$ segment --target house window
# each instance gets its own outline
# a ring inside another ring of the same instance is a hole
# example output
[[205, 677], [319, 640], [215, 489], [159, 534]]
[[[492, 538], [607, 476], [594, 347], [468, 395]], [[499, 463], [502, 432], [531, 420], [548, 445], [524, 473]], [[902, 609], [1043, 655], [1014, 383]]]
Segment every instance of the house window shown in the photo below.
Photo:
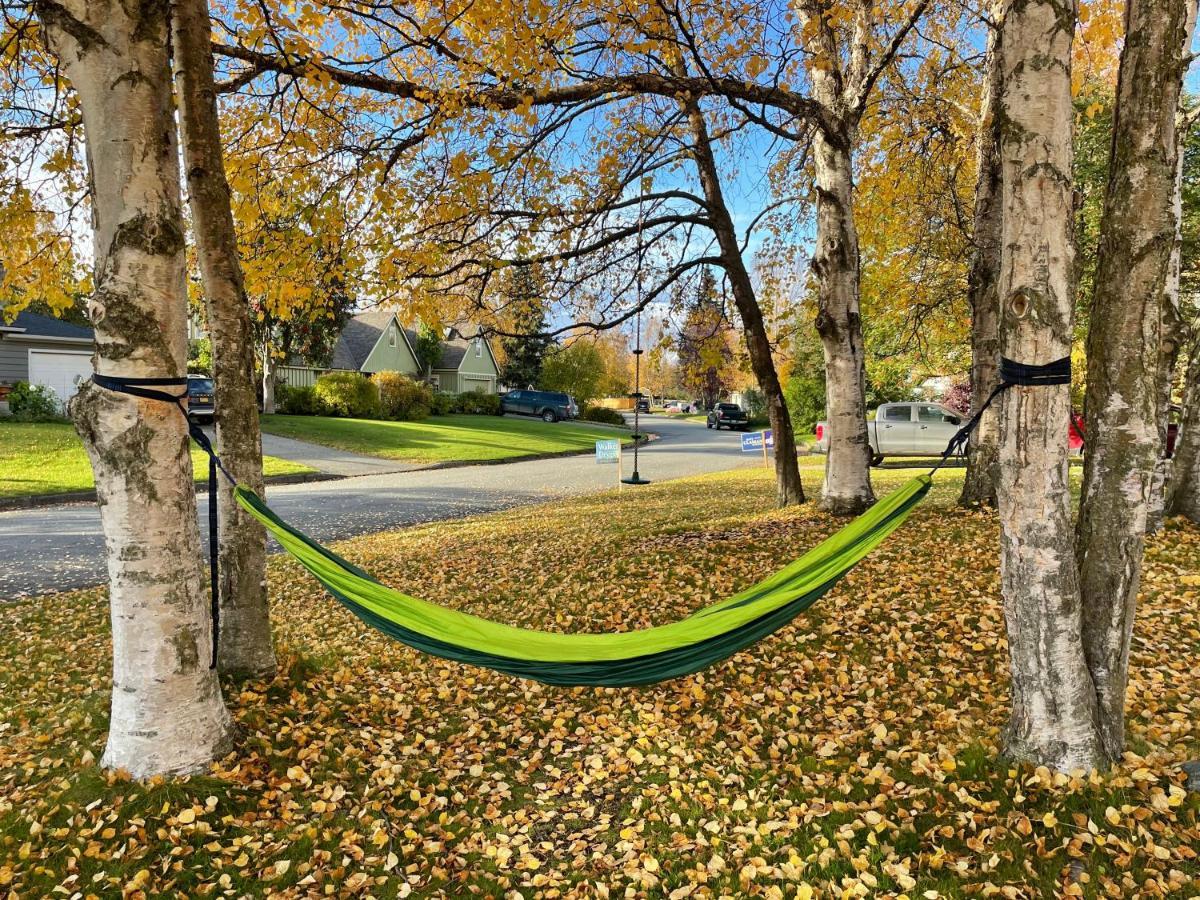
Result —
[[440, 392], [440, 376], [437, 374], [431, 374], [429, 381], [431, 386], [434, 392]]
[[478, 359], [482, 354], [482, 342], [480, 338], [476, 338], [474, 343], [475, 347], [475, 355]]
[[389, 328], [389, 347], [394, 349], [397, 345], [396, 333], [394, 328]]

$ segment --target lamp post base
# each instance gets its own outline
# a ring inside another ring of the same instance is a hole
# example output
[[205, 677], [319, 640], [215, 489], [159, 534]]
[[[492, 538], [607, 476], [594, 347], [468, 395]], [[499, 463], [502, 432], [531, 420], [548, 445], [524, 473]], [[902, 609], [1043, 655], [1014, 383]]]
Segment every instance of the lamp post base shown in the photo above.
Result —
[[621, 483], [632, 485], [647, 485], [652, 482], [648, 480], [642, 479], [637, 471], [635, 470], [630, 477], [621, 479]]

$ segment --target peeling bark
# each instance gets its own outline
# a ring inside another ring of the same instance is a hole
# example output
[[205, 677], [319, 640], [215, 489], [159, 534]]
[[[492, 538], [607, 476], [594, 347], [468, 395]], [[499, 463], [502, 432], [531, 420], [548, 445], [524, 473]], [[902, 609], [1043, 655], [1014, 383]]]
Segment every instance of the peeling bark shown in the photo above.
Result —
[[[70, 406], [94, 469], [108, 562], [113, 643], [113, 687], [110, 727], [102, 764], [140, 777], [200, 771], [230, 748], [232, 728], [215, 672], [210, 668], [211, 622], [200, 562], [200, 546], [186, 424], [178, 409], [160, 401], [139, 399], [86, 384]], [[186, 312], [180, 191], [167, 50], [167, 9], [159, 2], [68, 1], [35, 3], [47, 41], [77, 93], [84, 125], [92, 196], [96, 290], [88, 305], [97, 336], [96, 372], [122, 377], [180, 377], [185, 373]]]
[[1115, 760], [1124, 750], [1124, 711], [1131, 636], [1154, 476], [1161, 454], [1159, 373], [1161, 368], [1163, 300], [1177, 227], [1172, 202], [1177, 169], [1176, 116], [1187, 51], [1187, 0], [1128, 0], [1125, 11], [1126, 29], [1120, 64], [1109, 167], [1088, 339], [1088, 379], [1085, 405], [1087, 443], [1078, 530], [1078, 552], [1083, 610], [1083, 644], [1096, 693], [1105, 752]]
[[734, 298], [743, 326], [748, 354], [757, 382], [765, 397], [775, 442], [775, 461], [777, 492], [777, 503], [781, 507], [805, 501], [798, 465], [793, 428], [773, 358], [769, 339], [750, 277], [746, 269], [732, 219], [725, 201], [706, 123], [697, 101], [684, 101], [694, 145], [693, 152], [710, 217], [721, 250], [722, 266], [729, 278]]
[[847, 123], [835, 140], [819, 129], [814, 135], [813, 154], [817, 195], [816, 236], [811, 265], [818, 282], [816, 328], [823, 345], [826, 371], [828, 448], [821, 508], [838, 515], [855, 515], [875, 502], [869, 475], [870, 456], [865, 403], [865, 352], [860, 315], [860, 277], [858, 239], [853, 217], [852, 129]]
[[[1069, 387], [1065, 385], [1011, 388], [1000, 400], [998, 506], [1001, 525], [1001, 583], [1010, 654], [1012, 711], [1004, 742], [1007, 755], [1060, 770], [1099, 767], [1107, 762], [1097, 726], [1096, 700], [1083, 650], [1080, 591], [1073, 547], [1067, 456], [1067, 422], [1070, 409]], [[1073, 111], [1070, 92], [1071, 41], [1076, 18], [1072, 0], [1010, 0], [1002, 24], [1003, 59], [1001, 100], [1002, 224], [999, 284], [1001, 346], [1007, 358], [1040, 365], [1070, 354], [1072, 328], [1073, 208], [1071, 169]]]
[[[218, 446], [225, 465], [240, 484], [263, 496], [262, 456], [254, 378], [254, 356], [248, 300], [245, 291], [223, 158], [214, 84], [208, 0], [174, 0], [172, 14], [180, 129], [191, 213], [205, 297], [212, 352], [216, 404], [215, 419]], [[261, 676], [273, 672], [276, 664], [271, 638], [265, 571], [265, 531], [235, 500], [231, 484], [218, 478], [220, 602], [219, 667], [224, 672]]]
[[[971, 371], [972, 414], [982, 406], [998, 383], [999, 328], [999, 299], [997, 290], [1001, 253], [1001, 170], [998, 104], [1000, 99], [1002, 64], [998, 27], [988, 32], [987, 73], [982, 93], [979, 129], [977, 139], [977, 170], [973, 227], [973, 253], [968, 278], [967, 300], [972, 315], [971, 328], [972, 365]], [[965, 476], [959, 504], [966, 507], [995, 506], [999, 451], [996, 412], [990, 409], [981, 419], [969, 441]]]

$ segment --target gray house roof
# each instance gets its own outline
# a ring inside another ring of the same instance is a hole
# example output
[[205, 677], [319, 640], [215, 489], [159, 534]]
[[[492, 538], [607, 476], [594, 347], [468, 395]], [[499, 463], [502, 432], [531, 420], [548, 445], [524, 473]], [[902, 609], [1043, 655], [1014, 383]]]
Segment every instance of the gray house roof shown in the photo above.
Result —
[[[438, 362], [433, 367], [435, 371], [442, 370], [457, 370], [472, 342], [473, 338], [463, 337], [456, 329], [451, 328], [447, 336], [441, 343], [441, 356]], [[410, 328], [404, 329], [411, 346], [415, 347], [419, 337], [418, 331]]]
[[454, 370], [458, 369], [473, 340], [465, 338], [452, 331], [452, 336], [442, 342], [442, 356], [435, 369]]
[[350, 319], [341, 333], [335, 346], [330, 365], [334, 369], [360, 370], [394, 315], [393, 311], [377, 310], [358, 315]]
[[14, 336], [20, 335], [35, 338], [52, 338], [74, 340], [94, 340], [94, 331], [91, 327], [80, 326], [55, 318], [25, 311], [17, 314], [13, 322], [6, 324], [0, 319], [0, 332]]
[[[387, 310], [376, 310], [357, 315], [350, 319], [341, 333], [335, 346], [330, 365], [332, 369], [360, 370], [395, 314]], [[442, 342], [440, 358], [434, 370], [457, 370], [475, 338], [465, 337], [453, 327]], [[402, 328], [411, 348], [415, 348], [419, 338], [418, 330], [410, 328]]]

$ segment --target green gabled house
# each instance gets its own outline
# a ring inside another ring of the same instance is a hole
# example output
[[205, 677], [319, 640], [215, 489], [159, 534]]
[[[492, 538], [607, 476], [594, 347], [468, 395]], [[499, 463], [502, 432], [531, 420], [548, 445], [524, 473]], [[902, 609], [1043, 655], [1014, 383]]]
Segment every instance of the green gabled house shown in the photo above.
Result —
[[[351, 318], [339, 336], [329, 366], [329, 370], [356, 371], [367, 375], [383, 371], [396, 371], [418, 380], [424, 380], [414, 349], [418, 332], [401, 326], [393, 311], [371, 311]], [[441, 344], [441, 356], [427, 377], [436, 391], [448, 393], [476, 392], [497, 393], [499, 373], [495, 358], [488, 342], [482, 335], [468, 337], [451, 328]], [[288, 382], [312, 383], [318, 373], [310, 369], [312, 382], [303, 375], [284, 374]]]

